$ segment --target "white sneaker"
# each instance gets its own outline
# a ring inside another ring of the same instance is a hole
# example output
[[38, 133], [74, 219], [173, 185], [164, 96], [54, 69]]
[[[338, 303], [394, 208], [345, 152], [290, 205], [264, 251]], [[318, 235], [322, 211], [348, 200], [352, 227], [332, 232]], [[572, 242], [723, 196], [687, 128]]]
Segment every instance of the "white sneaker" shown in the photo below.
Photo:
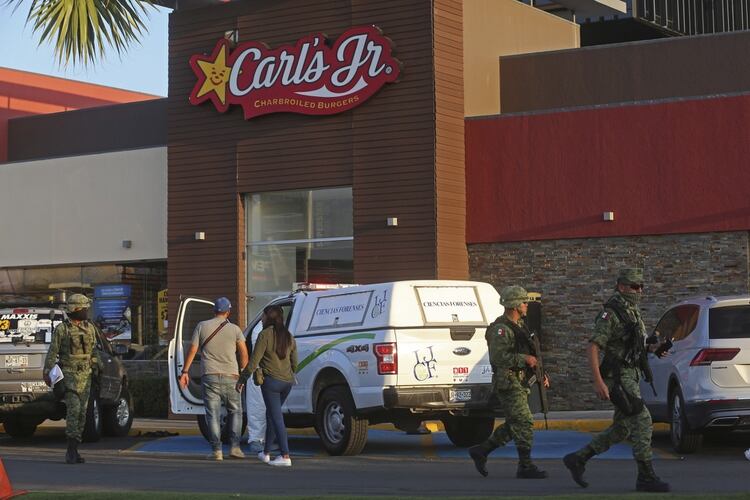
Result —
[[266, 454], [262, 451], [258, 453], [258, 459], [265, 463], [269, 463], [271, 461], [270, 456], [269, 454]]
[[282, 466], [289, 467], [292, 465], [291, 460], [290, 458], [286, 458], [281, 455], [280, 455], [275, 458], [275, 459], [268, 462], [269, 465], [274, 466]]

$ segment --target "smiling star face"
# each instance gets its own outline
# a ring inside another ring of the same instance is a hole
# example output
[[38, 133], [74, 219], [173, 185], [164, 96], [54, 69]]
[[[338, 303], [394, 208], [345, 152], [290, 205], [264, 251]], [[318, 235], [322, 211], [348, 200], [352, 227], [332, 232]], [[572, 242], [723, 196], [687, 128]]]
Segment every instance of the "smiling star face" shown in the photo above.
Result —
[[197, 63], [206, 78], [196, 96], [197, 99], [211, 92], [215, 93], [222, 105], [226, 105], [226, 87], [229, 80], [230, 69], [226, 64], [226, 46], [222, 44], [221, 48], [213, 61], [198, 60]]

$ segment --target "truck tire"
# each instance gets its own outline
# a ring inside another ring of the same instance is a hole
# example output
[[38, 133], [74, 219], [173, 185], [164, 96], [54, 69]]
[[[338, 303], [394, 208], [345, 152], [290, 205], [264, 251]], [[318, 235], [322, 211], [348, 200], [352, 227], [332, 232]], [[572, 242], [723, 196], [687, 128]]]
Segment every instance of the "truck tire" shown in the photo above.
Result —
[[98, 395], [99, 391], [97, 387], [92, 387], [89, 398], [84, 429], [82, 435], [82, 442], [96, 442], [101, 439], [103, 431], [103, 427], [102, 410]]
[[476, 445], [484, 441], [489, 437], [493, 430], [495, 421], [494, 417], [462, 417], [453, 416], [443, 419], [443, 421], [446, 433], [451, 442], [458, 447], [467, 447]]
[[21, 417], [7, 417], [4, 421], [3, 425], [6, 433], [15, 439], [30, 438], [34, 434], [39, 422], [35, 421], [30, 421]]
[[129, 432], [132, 425], [133, 417], [133, 411], [131, 399], [127, 388], [123, 387], [119, 397], [112, 406], [105, 407], [103, 411], [103, 430], [105, 435], [110, 436], [119, 437], [126, 436]]
[[318, 400], [315, 413], [315, 428], [328, 453], [335, 456], [344, 455], [350, 456], [359, 454], [366, 445], [369, 422], [367, 418], [356, 414], [354, 402], [347, 387], [339, 385], [329, 387], [322, 392]]
[[[208, 426], [205, 415], [197, 415], [196, 417], [200, 432], [207, 442], [210, 440], [208, 430]], [[220, 427], [220, 439], [223, 444], [228, 444], [230, 443], [228, 427], [226, 425], [226, 415], [222, 415]], [[247, 427], [247, 415], [243, 412], [240, 432], [240, 436], [243, 435]]]

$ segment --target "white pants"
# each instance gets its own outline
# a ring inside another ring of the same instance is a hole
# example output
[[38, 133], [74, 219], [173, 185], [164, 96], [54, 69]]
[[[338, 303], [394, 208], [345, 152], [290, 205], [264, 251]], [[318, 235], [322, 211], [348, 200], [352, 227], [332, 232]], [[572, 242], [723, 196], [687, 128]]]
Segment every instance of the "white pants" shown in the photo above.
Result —
[[260, 387], [255, 385], [251, 377], [246, 384], [246, 406], [248, 437], [248, 444], [254, 441], [259, 442], [264, 442], [266, 430], [266, 408], [262, 396]]

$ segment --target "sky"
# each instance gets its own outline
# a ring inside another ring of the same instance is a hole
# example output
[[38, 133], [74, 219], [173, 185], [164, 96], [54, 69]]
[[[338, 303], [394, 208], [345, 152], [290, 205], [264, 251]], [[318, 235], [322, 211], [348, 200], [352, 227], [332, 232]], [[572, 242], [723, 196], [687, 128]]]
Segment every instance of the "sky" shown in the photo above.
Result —
[[32, 33], [32, 27], [26, 25], [26, 16], [30, 2], [25, 0], [15, 12], [13, 8], [0, 1], [0, 67], [10, 68], [141, 92], [161, 96], [167, 96], [168, 30], [168, 9], [148, 9], [149, 15], [145, 22], [149, 31], [142, 39], [140, 44], [136, 43], [131, 45], [127, 52], [119, 56], [115, 50], [107, 51], [103, 60], [90, 67], [67, 67], [59, 65], [55, 58], [52, 44], [44, 42], [40, 46], [38, 35]]

